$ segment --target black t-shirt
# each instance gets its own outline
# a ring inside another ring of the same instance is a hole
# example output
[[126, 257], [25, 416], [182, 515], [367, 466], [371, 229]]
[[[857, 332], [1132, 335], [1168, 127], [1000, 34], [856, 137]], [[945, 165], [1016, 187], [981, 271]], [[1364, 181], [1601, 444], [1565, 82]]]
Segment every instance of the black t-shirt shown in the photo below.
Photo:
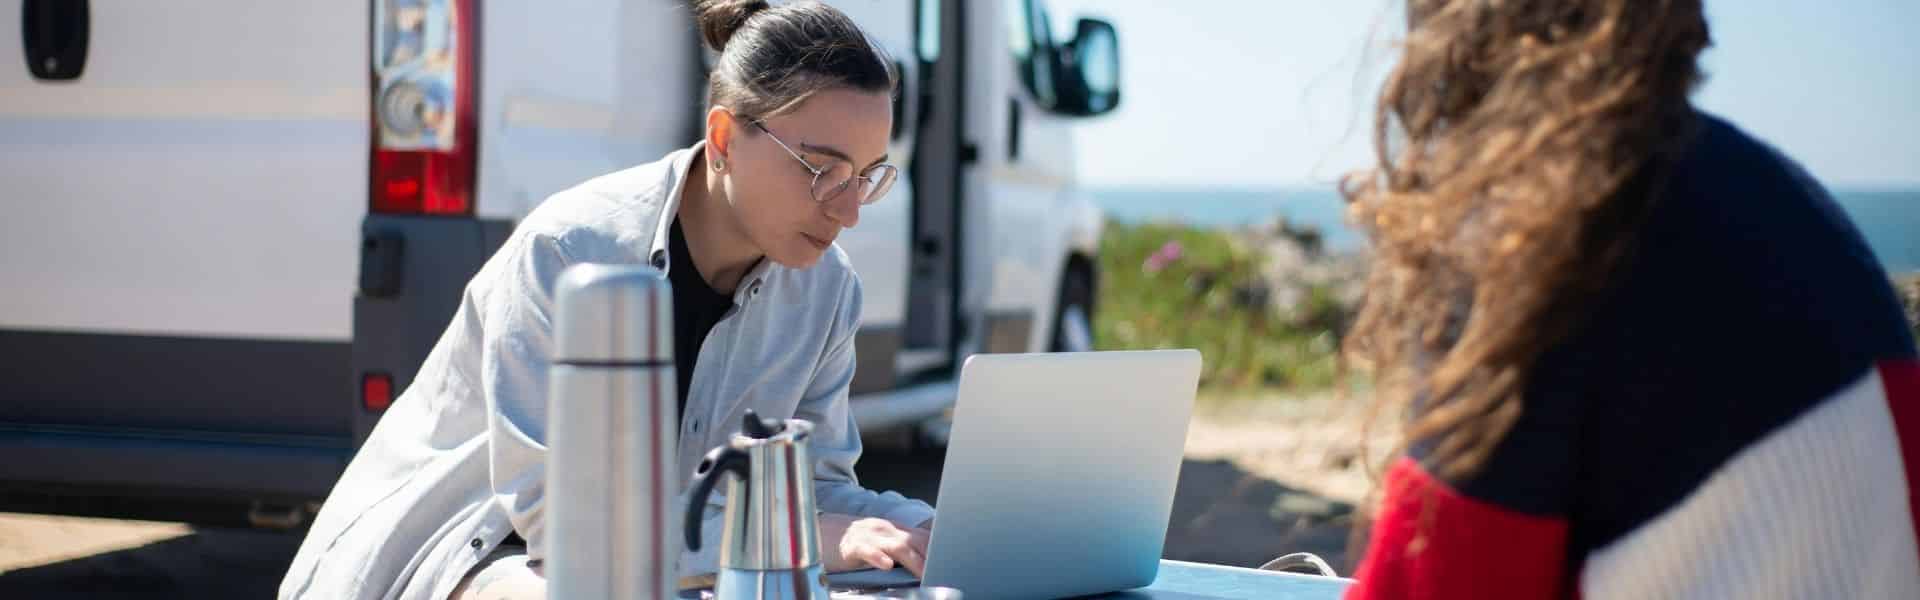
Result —
[[[678, 413], [684, 420], [690, 383], [701, 345], [714, 326], [733, 307], [732, 295], [716, 292], [704, 279], [691, 259], [677, 215], [670, 226], [670, 255], [676, 261], [667, 274], [672, 287], [675, 334], [673, 339], [677, 382]], [[524, 539], [516, 532], [512, 532], [502, 543], [526, 546]]]
[[719, 293], [711, 288], [692, 261], [679, 220], [676, 215], [670, 226], [670, 255], [674, 261], [668, 274], [673, 296], [673, 315], [675, 327], [674, 346], [679, 414], [685, 415], [690, 384], [701, 346], [713, 327], [733, 306], [732, 295]]

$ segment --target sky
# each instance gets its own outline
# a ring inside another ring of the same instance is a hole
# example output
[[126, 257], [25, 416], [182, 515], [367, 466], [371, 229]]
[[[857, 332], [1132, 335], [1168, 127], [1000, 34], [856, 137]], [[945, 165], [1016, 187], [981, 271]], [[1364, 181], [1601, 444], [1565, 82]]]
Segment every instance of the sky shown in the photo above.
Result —
[[[1123, 100], [1115, 113], [1085, 121], [1074, 130], [1082, 182], [1103, 187], [1142, 185], [1263, 187], [1323, 185], [1369, 160], [1373, 94], [1391, 63], [1391, 42], [1402, 32], [1397, 2], [1382, 0], [1046, 0], [1058, 35], [1065, 35], [1079, 16], [1099, 16], [1114, 22], [1121, 41]], [[1702, 58], [1709, 78], [1695, 97], [1697, 105], [1727, 118], [1795, 158], [1831, 187], [1920, 188], [1920, 3], [1913, 0], [1707, 0], [1714, 45]]]

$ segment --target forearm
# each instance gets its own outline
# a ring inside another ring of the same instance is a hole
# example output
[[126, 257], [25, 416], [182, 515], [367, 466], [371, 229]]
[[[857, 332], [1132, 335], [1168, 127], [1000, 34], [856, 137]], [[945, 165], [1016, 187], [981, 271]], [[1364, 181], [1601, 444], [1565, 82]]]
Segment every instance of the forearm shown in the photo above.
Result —
[[893, 491], [879, 492], [869, 490], [852, 481], [817, 481], [815, 489], [816, 500], [821, 511], [860, 517], [871, 517], [884, 519], [905, 527], [927, 528], [935, 518], [936, 511], [925, 502], [907, 497]]

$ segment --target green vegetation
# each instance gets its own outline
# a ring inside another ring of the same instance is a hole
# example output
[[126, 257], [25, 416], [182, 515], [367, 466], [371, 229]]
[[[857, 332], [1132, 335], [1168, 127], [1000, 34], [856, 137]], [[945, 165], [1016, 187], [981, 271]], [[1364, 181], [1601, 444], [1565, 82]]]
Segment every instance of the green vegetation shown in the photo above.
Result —
[[1169, 224], [1109, 224], [1102, 239], [1100, 288], [1094, 326], [1099, 349], [1197, 348], [1204, 356], [1202, 386], [1213, 393], [1249, 392], [1264, 388], [1311, 390], [1330, 387], [1336, 374], [1337, 329], [1348, 313], [1329, 286], [1310, 286], [1289, 306], [1278, 306], [1263, 273], [1267, 258], [1230, 232]]
[[[1331, 388], [1336, 381], [1338, 335], [1350, 316], [1351, 307], [1342, 302], [1332, 285], [1294, 285], [1301, 290], [1289, 299], [1276, 298], [1268, 266], [1269, 257], [1234, 231], [1158, 223], [1137, 224], [1108, 223], [1102, 242], [1100, 287], [1094, 324], [1097, 347], [1103, 350], [1175, 348], [1198, 348], [1204, 356], [1202, 386], [1210, 398], [1271, 397], [1267, 391], [1318, 391]], [[1920, 272], [1893, 277], [1916, 332], [1920, 337]]]

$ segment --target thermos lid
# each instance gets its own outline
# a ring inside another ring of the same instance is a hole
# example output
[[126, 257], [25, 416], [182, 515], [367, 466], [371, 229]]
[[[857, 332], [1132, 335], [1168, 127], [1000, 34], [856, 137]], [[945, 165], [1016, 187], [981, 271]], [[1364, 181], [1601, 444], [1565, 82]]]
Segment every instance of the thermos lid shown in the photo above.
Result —
[[580, 264], [568, 268], [562, 273], [556, 286], [553, 315], [555, 338], [554, 362], [564, 364], [617, 366], [649, 366], [653, 364], [671, 364], [673, 357], [672, 297], [670, 283], [663, 272], [648, 266], [630, 265]]

